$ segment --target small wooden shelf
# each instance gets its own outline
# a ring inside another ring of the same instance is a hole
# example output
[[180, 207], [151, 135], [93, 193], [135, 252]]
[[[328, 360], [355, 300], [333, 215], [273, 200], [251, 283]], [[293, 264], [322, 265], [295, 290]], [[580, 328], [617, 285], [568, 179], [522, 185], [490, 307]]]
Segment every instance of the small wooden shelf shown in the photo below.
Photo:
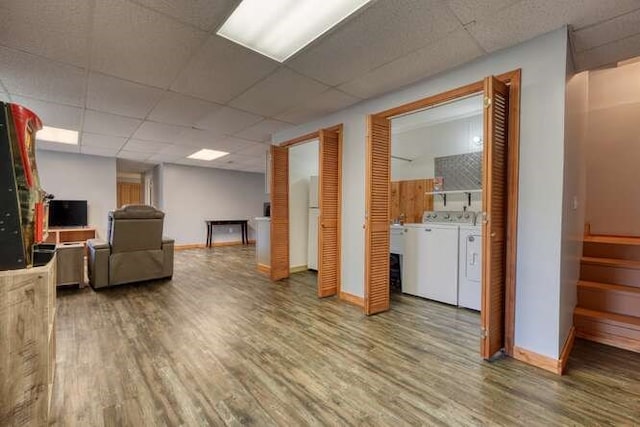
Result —
[[86, 243], [87, 240], [96, 238], [96, 228], [92, 226], [85, 227], [52, 227], [48, 229], [48, 234], [45, 242], [58, 244], [65, 243]]

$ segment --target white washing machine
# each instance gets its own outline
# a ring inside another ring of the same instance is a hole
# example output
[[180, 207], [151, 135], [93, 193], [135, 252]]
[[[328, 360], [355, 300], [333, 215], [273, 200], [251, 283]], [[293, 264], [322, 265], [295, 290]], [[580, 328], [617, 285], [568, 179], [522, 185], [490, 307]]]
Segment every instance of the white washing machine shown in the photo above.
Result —
[[423, 223], [415, 224], [405, 224], [405, 241], [402, 276], [402, 289], [404, 293], [418, 296], [453, 305], [458, 305], [458, 278], [459, 264], [458, 259], [459, 247], [459, 227], [461, 223], [473, 222], [472, 214], [467, 212], [458, 212], [440, 211], [436, 212], [426, 211], [423, 216]]
[[482, 230], [481, 226], [471, 225], [461, 225], [459, 233], [459, 275], [458, 298], [458, 306], [480, 311], [481, 307], [482, 277]]

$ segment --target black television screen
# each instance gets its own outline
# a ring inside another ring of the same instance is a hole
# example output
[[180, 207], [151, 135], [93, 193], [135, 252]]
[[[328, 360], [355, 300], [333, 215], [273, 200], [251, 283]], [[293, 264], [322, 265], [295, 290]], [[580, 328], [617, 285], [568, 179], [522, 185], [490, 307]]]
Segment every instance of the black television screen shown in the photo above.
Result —
[[87, 226], [87, 200], [51, 200], [49, 203], [49, 216], [48, 225], [54, 227]]

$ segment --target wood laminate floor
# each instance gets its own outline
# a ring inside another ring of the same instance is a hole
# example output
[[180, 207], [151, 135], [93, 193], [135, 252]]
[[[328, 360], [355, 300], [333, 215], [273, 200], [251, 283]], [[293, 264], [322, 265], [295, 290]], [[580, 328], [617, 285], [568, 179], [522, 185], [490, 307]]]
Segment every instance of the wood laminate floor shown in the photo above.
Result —
[[392, 312], [366, 318], [359, 308], [333, 298], [320, 300], [316, 296], [314, 274], [303, 272], [282, 283], [273, 283], [255, 271], [253, 246], [176, 252], [174, 281], [123, 286], [96, 292], [88, 288], [59, 291], [57, 319], [57, 368], [51, 416], [59, 426], [121, 426], [288, 425], [598, 425], [603, 424], [640, 425], [640, 355], [580, 340], [576, 341], [567, 376], [559, 377], [509, 358], [491, 363], [478, 359], [478, 314], [406, 296], [394, 296]]

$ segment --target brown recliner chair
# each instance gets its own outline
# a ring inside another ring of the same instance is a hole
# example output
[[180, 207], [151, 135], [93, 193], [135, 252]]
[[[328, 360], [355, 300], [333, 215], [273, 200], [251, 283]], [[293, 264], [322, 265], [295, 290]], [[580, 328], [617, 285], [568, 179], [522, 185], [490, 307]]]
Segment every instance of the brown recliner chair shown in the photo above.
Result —
[[127, 205], [119, 209], [109, 212], [109, 220], [107, 241], [92, 239], [87, 242], [89, 251], [88, 268], [89, 282], [93, 288], [98, 288], [154, 279], [165, 278], [171, 278], [173, 274], [173, 264], [174, 240], [162, 237], [164, 213], [151, 206], [143, 205]]

